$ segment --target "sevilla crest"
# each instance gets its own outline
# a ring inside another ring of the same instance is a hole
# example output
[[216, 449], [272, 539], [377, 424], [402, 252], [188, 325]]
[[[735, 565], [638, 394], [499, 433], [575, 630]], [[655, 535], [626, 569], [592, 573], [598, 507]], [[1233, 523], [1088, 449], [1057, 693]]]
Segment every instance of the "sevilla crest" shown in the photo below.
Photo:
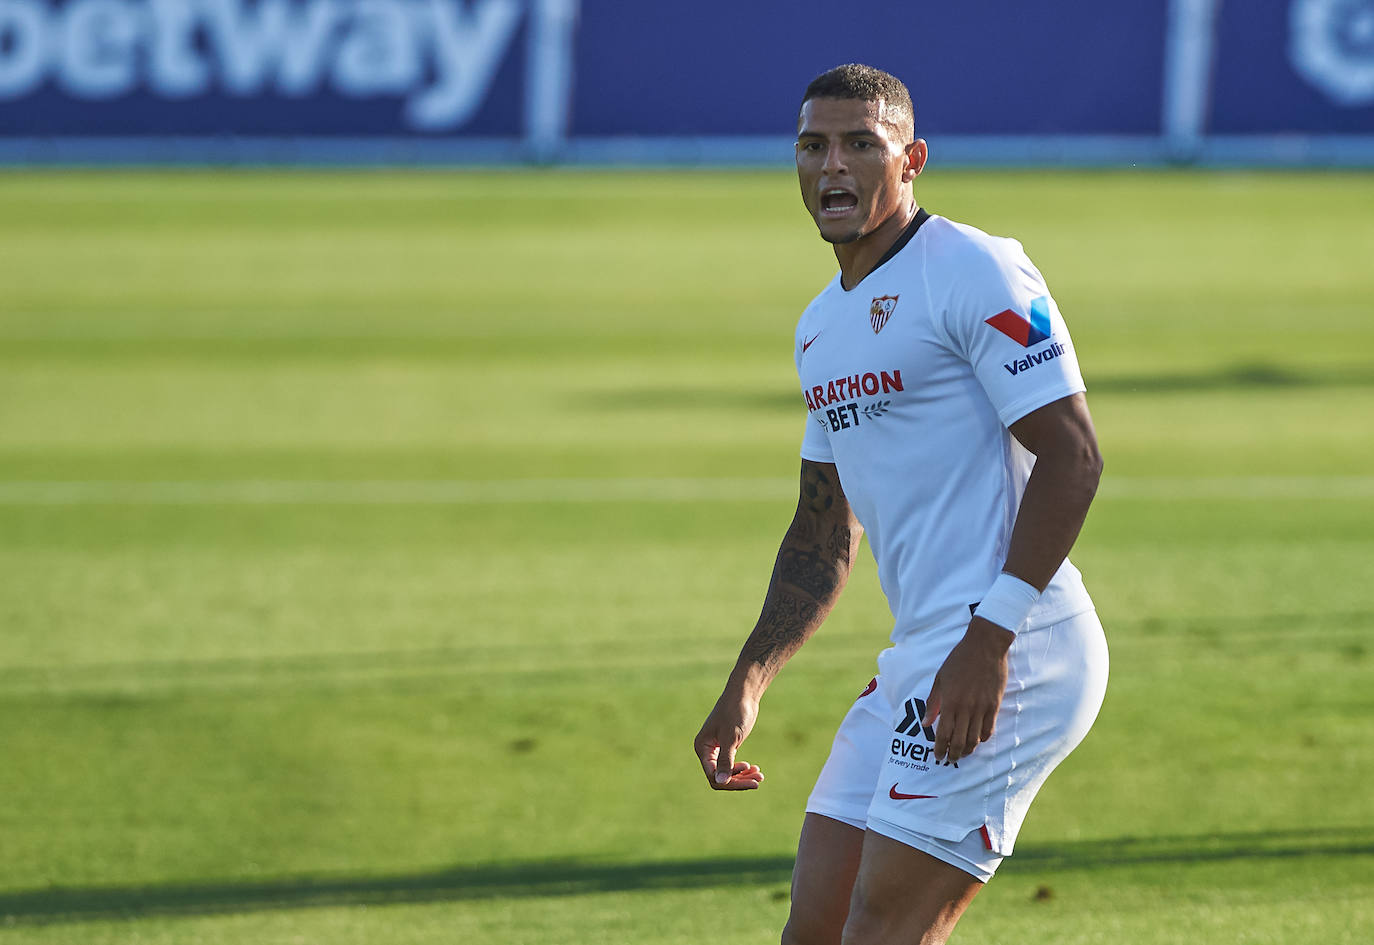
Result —
[[894, 312], [899, 296], [895, 295], [872, 298], [870, 310], [870, 321], [875, 334], [880, 332]]

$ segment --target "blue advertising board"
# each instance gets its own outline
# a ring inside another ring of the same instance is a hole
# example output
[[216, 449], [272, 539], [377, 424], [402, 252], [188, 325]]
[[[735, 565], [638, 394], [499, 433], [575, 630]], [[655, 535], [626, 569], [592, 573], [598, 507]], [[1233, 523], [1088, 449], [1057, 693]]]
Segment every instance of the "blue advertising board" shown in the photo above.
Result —
[[382, 145], [452, 157], [574, 159], [578, 156], [690, 154], [707, 161], [757, 153], [778, 160], [791, 134], [801, 91], [815, 74], [843, 61], [864, 61], [896, 73], [912, 88], [920, 134], [984, 151], [995, 140], [1007, 155], [1196, 155], [1207, 135], [1345, 135], [1374, 133], [1374, 0], [1126, 0], [1108, 5], [1055, 0], [1030, 5], [974, 0], [959, 4], [852, 2], [841, 8], [815, 0], [630, 4], [601, 0], [0, 0], [0, 161], [51, 155], [217, 154], [255, 142], [294, 142], [278, 155], [385, 154]]
[[858, 2], [837, 17], [834, 5], [808, 0], [786, 4], [631, 4], [586, 0], [580, 5], [542, 0], [0, 0], [0, 91], [4, 132], [45, 135], [242, 134], [425, 134], [511, 135], [520, 133], [533, 56], [550, 55], [532, 37], [554, 19], [574, 53], [569, 131], [574, 135], [711, 135], [787, 133], [801, 88], [818, 72], [844, 61], [866, 61], [896, 72], [916, 90], [924, 125], [949, 133], [1151, 132], [1157, 127], [1164, 17], [1159, 4], [1140, 0], [1082, 15], [1063, 2], [1058, 16], [992, 2], [918, 6], [910, 13]]
[[39, 135], [199, 135], [440, 134], [470, 128], [497, 135], [519, 135], [522, 61], [532, 2], [485, 0], [472, 4], [441, 0], [0, 0], [0, 132]]
[[1210, 132], [1223, 134], [1321, 133], [1374, 133], [1374, 0], [1291, 0], [1285, 3], [1223, 4], [1218, 27]]
[[894, 73], [912, 89], [920, 130], [944, 134], [1157, 133], [1159, 126], [1165, 7], [1150, 0], [1091, 5], [1069, 2], [1018, 4], [977, 0], [955, 4], [830, 3], [806, 0], [783, 4], [619, 4], [601, 0], [584, 0], [578, 43], [572, 128], [575, 134], [731, 135], [791, 134], [804, 86], [819, 72], [844, 62], [864, 62]]

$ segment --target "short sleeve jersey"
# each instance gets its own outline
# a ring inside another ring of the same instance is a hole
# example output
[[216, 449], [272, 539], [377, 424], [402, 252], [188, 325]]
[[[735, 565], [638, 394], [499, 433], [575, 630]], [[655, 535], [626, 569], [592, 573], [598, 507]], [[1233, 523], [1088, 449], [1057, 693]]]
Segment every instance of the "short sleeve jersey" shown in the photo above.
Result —
[[[1000, 238], [922, 211], [877, 268], [852, 289], [843, 289], [839, 275], [812, 301], [799, 320], [795, 345], [797, 369], [809, 415], [800, 455], [806, 460], [835, 464], [850, 505], [867, 534], [894, 619], [894, 642], [924, 629], [964, 622], [1005, 564], [1013, 523], [1035, 459], [1009, 432], [1008, 426], [1035, 409], [1085, 389], [1065, 323], [1040, 274], [1016, 240]], [[1066, 559], [1022, 627], [1047, 625], [1093, 608], [1078, 571]]]

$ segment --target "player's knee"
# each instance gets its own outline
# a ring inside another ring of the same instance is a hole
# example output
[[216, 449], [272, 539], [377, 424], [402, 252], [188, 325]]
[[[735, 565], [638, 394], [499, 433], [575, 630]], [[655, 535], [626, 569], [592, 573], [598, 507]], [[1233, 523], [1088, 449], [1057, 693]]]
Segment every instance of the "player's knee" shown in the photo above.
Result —
[[841, 942], [845, 945], [868, 945], [887, 941], [887, 933], [891, 930], [893, 917], [888, 911], [872, 903], [865, 904], [858, 901], [857, 897], [842, 931]]
[[781, 945], [840, 945], [845, 919], [844, 915], [828, 916], [803, 909], [798, 909], [795, 905], [782, 932]]
[[856, 889], [841, 939], [842, 945], [897, 945], [944, 945], [952, 931], [953, 923], [944, 920], [943, 916], [926, 916], [920, 907], [913, 908], [909, 889], [897, 881], [877, 884], [862, 884]]
[[844, 928], [841, 941], [843, 945], [946, 945], [953, 926], [912, 924], [907, 917], [857, 912], [852, 912]]

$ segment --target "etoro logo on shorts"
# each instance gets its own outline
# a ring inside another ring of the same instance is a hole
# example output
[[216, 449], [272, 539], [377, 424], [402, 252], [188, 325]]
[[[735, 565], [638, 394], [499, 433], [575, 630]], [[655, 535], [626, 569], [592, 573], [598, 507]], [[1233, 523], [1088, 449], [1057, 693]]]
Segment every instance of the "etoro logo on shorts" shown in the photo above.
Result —
[[935, 738], [935, 729], [931, 726], [919, 724], [926, 712], [926, 703], [917, 697], [905, 701], [905, 717], [893, 730], [900, 734], [907, 734], [914, 738], [918, 733], [923, 733], [928, 740], [933, 742]]
[[[903, 767], [921, 771], [928, 770], [934, 750], [935, 728], [922, 723], [927, 707], [925, 701], [919, 698], [909, 698], [904, 702], [904, 716], [893, 731], [901, 737], [892, 739], [889, 762]], [[947, 760], [934, 763], [958, 768], [958, 763]]]

